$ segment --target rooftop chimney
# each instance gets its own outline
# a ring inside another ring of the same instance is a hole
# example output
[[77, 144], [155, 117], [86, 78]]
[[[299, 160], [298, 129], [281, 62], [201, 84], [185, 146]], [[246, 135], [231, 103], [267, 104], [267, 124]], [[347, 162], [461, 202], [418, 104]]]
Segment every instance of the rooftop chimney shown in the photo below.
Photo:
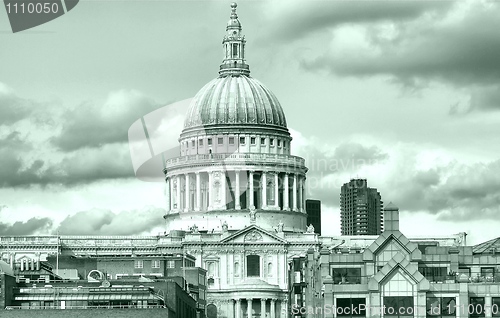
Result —
[[399, 231], [399, 208], [396, 206], [391, 202], [384, 208], [384, 231]]

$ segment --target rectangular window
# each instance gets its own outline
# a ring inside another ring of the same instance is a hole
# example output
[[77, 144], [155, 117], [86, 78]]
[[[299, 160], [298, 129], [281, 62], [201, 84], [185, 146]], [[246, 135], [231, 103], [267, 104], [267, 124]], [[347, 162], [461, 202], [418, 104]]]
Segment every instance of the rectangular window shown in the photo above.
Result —
[[428, 297], [426, 300], [426, 317], [455, 317], [457, 308], [456, 301], [455, 297]]
[[223, 145], [223, 139], [224, 138], [220, 137], [218, 139], [218, 145]]
[[248, 255], [247, 258], [247, 277], [259, 277], [260, 275], [260, 256], [256, 255]]
[[234, 145], [234, 137], [229, 137], [229, 140], [228, 141], [230, 145]]
[[361, 282], [361, 268], [333, 268], [332, 271], [332, 275], [334, 282], [334, 284], [360, 284]]
[[480, 272], [481, 270], [481, 277], [487, 282], [492, 282], [494, 281], [494, 277], [495, 271], [494, 267], [481, 267]]
[[337, 317], [366, 317], [366, 298], [336, 298], [336, 305]]
[[491, 306], [492, 317], [500, 317], [500, 297], [492, 297], [492, 308]]
[[469, 305], [467, 309], [468, 309], [469, 317], [485, 317], [485, 298], [483, 297], [470, 297]]
[[267, 143], [265, 141], [267, 140], [265, 138], [261, 138], [261, 145], [265, 145]]
[[212, 139], [210, 138], [207, 139], [207, 143], [210, 147], [212, 144]]
[[419, 272], [426, 278], [430, 281], [433, 282], [444, 282], [446, 278], [447, 272], [447, 268], [445, 267], [419, 267]]
[[160, 260], [153, 260], [152, 263], [152, 268], [160, 268]]
[[143, 260], [135, 260], [134, 264], [134, 268], [138, 269], [142, 269], [144, 265], [143, 262]]
[[255, 145], [256, 143], [256, 138], [255, 137], [251, 137], [251, 145]]
[[192, 140], [192, 147], [195, 147], [195, 142], [196, 141]]
[[199, 147], [203, 146], [203, 139], [199, 139], [198, 143]]
[[168, 260], [167, 263], [167, 268], [175, 268], [175, 261], [171, 260]]
[[245, 137], [240, 137], [239, 139], [239, 143], [242, 145], [246, 144], [245, 143]]
[[385, 308], [385, 312], [384, 317], [388, 318], [391, 317], [398, 318], [402, 318], [413, 317], [414, 307], [414, 301], [413, 296], [395, 296], [391, 297], [387, 296], [383, 296], [383, 304]]

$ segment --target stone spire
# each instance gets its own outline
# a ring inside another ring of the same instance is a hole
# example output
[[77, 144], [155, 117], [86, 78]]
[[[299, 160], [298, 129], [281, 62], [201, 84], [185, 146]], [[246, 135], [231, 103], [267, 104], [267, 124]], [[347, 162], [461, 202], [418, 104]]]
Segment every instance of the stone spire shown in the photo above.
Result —
[[226, 34], [224, 37], [222, 42], [224, 51], [224, 59], [220, 67], [219, 73], [221, 77], [231, 76], [248, 75], [250, 74], [249, 66], [245, 62], [245, 39], [241, 31], [242, 29], [236, 11], [237, 3], [231, 3], [231, 12], [230, 19], [227, 24], [226, 30]]

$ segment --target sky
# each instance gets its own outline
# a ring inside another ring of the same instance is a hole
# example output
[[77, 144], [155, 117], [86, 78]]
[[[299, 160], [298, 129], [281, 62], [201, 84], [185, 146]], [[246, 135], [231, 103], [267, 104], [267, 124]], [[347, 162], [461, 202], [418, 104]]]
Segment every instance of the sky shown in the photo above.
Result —
[[[280, 99], [292, 137], [292, 154], [304, 157], [308, 168], [306, 198], [322, 200], [323, 235], [340, 235], [340, 186], [353, 178], [366, 178], [370, 187], [378, 188], [385, 204], [392, 202], [400, 208], [401, 230], [408, 236], [451, 235], [467, 231], [467, 244], [476, 244], [499, 236], [500, 216], [500, 1], [331, 1], [272, 0], [238, 2], [238, 14], [246, 39], [246, 57], [253, 77], [265, 84]], [[12, 34], [5, 10], [0, 11], [0, 235], [76, 234], [85, 235], [141, 235], [162, 233], [165, 209], [164, 186], [162, 182], [146, 182], [136, 177], [129, 148], [128, 130], [135, 121], [157, 110], [166, 109], [164, 137], [174, 147], [181, 130], [186, 103], [170, 104], [192, 98], [203, 85], [216, 77], [223, 56], [221, 43], [230, 13], [230, 1], [95, 1], [87, 0], [53, 21], [25, 31]]]

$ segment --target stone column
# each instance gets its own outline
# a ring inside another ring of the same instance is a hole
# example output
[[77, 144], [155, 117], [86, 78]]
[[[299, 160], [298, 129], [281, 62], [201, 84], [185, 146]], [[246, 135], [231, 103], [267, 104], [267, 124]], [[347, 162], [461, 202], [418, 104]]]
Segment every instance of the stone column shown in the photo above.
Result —
[[247, 318], [252, 318], [253, 314], [252, 316], [252, 299], [250, 298], [248, 299], [247, 300]]
[[289, 209], [289, 173], [285, 173], [284, 179], [284, 183], [283, 204], [283, 210], [288, 211]]
[[298, 175], [294, 174], [293, 185], [293, 211], [297, 211], [297, 176]]
[[276, 171], [275, 176], [275, 205], [277, 210], [280, 210], [279, 201], [279, 173], [280, 172]]
[[184, 212], [188, 212], [190, 208], [190, 178], [189, 173], [186, 173], [185, 176], [185, 197]]
[[249, 183], [250, 193], [249, 206], [250, 210], [254, 210], [255, 209], [254, 200], [254, 178], [253, 180], [254, 171], [250, 170], [252, 171], [249, 171]]
[[213, 171], [209, 171], [208, 174], [209, 178], [208, 187], [208, 198], [209, 196], [208, 205], [208, 210], [212, 210], [213, 202], [214, 191], [213, 190]]
[[271, 299], [270, 308], [270, 318], [276, 318], [276, 314], [275, 316], [276, 311], [275, 307], [277, 299]]
[[266, 173], [264, 170], [261, 175], [262, 176], [261, 180], [262, 186], [262, 209], [266, 209], [267, 207], [267, 180]]
[[288, 318], [289, 314], [288, 316], [288, 302], [286, 298], [280, 301], [281, 303], [281, 312], [285, 313], [284, 314], [284, 317], [287, 318]]
[[305, 214], [306, 212], [306, 203], [305, 205], [306, 197], [306, 188], [305, 190], [306, 182], [305, 184], [306, 180], [305, 174], [302, 180], [302, 200], [301, 202], [302, 206], [302, 210]]
[[166, 185], [165, 191], [166, 209], [166, 210], [168, 214], [171, 210], [170, 195], [170, 178], [166, 177], [165, 179]]
[[226, 210], [227, 206], [226, 195], [227, 197], [226, 177], [226, 171], [222, 170], [224, 171], [221, 171], [220, 193], [221, 195], [221, 208], [224, 210]]
[[177, 175], [177, 188], [176, 199], [177, 209], [176, 209], [179, 213], [181, 210], [181, 176], [179, 175]]
[[241, 311], [241, 299], [237, 298], [239, 299], [236, 299], [236, 305], [235, 314], [235, 318], [242, 318]]
[[171, 196], [170, 199], [170, 211], [175, 211], [174, 205], [175, 203], [174, 197], [175, 193], [174, 188], [174, 181], [173, 177], [169, 177], [170, 189]]
[[303, 207], [302, 202], [303, 204], [302, 187], [303, 189], [302, 179], [300, 176], [298, 179], [298, 203], [299, 211], [301, 212], [303, 211]]
[[263, 318], [267, 316], [265, 316], [266, 314], [266, 303], [267, 299], [263, 298], [261, 298], [261, 317]]
[[240, 172], [239, 170], [235, 170], [235, 208], [236, 210], [240, 210], [241, 209], [240, 202]]
[[195, 211], [200, 211], [201, 203], [201, 183], [200, 174], [199, 172], [195, 172], [196, 178], [196, 198]]

